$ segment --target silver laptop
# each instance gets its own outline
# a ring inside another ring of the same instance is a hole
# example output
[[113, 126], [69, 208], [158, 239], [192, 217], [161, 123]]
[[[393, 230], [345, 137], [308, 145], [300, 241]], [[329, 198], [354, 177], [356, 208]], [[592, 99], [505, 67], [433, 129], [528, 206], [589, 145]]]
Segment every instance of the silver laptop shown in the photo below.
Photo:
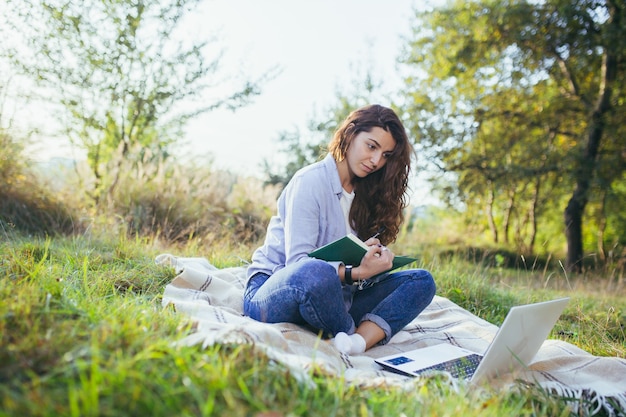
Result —
[[377, 363], [388, 370], [411, 376], [415, 376], [431, 371], [446, 371], [456, 378], [469, 380], [472, 384], [522, 369], [528, 366], [551, 331], [569, 300], [569, 297], [549, 301], [512, 307], [488, 348], [484, 354], [479, 353], [445, 343], [386, 356], [374, 359]]

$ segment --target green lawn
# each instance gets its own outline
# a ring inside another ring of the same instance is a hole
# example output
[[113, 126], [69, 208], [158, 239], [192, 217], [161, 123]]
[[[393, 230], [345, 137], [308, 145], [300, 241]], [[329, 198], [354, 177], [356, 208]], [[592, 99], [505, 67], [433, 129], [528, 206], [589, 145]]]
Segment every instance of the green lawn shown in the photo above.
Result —
[[[47, 239], [5, 237], [0, 243], [0, 416], [322, 416], [435, 416], [572, 415], [566, 402], [536, 388], [521, 386], [509, 392], [488, 396], [454, 390], [437, 377], [417, 381], [411, 392], [389, 387], [368, 388], [349, 386], [340, 379], [311, 369], [312, 385], [298, 380], [286, 367], [272, 361], [250, 346], [176, 347], [172, 344], [193, 330], [184, 317], [160, 306], [163, 287], [174, 277], [174, 271], [154, 265], [154, 257], [161, 252], [207, 257], [218, 267], [237, 265], [249, 255], [249, 248], [227, 246], [210, 252], [193, 245], [181, 248], [161, 247], [157, 241], [140, 239], [101, 240], [87, 237]], [[558, 271], [509, 270], [432, 255], [425, 265], [437, 278], [439, 293], [495, 324], [500, 324], [511, 305], [566, 295], [573, 297], [551, 337], [561, 338], [597, 355], [626, 357], [625, 325], [626, 299], [619, 280], [598, 276], [570, 277]]]

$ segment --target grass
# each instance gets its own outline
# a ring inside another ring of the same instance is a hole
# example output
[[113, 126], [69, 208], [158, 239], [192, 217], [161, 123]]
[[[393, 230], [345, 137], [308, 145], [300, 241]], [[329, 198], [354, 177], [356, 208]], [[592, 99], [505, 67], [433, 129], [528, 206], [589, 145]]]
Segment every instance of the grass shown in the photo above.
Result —
[[[297, 378], [287, 368], [271, 360], [251, 346], [219, 345], [206, 348], [177, 346], [173, 343], [192, 331], [191, 323], [160, 304], [163, 287], [175, 276], [173, 271], [155, 266], [153, 257], [162, 252], [208, 257], [219, 267], [238, 265], [249, 256], [250, 248], [226, 243], [208, 249], [194, 242], [182, 247], [169, 247], [154, 239], [112, 239], [83, 237], [33, 238], [5, 236], [0, 245], [0, 416], [245, 416], [266, 417], [289, 416], [389, 416], [435, 415], [494, 416], [511, 415], [572, 416], [568, 403], [537, 388], [520, 386], [510, 392], [481, 395], [452, 389], [438, 377], [416, 380], [412, 390], [381, 386], [361, 387], [347, 385], [341, 378], [331, 377], [318, 370], [309, 370], [313, 385]], [[626, 305], [624, 293], [602, 277], [567, 277], [558, 271], [511, 270], [432, 255], [425, 265], [437, 277], [439, 293], [493, 323], [499, 324], [511, 305], [569, 294], [573, 299], [551, 336], [573, 343], [594, 354], [626, 357], [624, 328]]]

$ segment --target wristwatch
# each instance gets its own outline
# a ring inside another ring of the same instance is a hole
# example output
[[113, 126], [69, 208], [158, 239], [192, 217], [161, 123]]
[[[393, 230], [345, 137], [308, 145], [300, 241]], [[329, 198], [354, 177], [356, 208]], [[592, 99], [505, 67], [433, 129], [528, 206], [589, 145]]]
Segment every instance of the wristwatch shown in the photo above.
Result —
[[348, 285], [352, 285], [353, 284], [352, 275], [352, 270], [353, 266], [351, 265], [345, 265], [344, 279], [344, 283]]

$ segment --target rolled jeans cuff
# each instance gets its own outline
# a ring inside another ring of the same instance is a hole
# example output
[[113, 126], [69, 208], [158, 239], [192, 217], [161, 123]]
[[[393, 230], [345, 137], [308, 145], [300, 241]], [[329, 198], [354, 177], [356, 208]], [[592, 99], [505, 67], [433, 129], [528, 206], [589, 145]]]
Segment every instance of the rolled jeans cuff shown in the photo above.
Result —
[[374, 323], [380, 327], [384, 331], [385, 337], [378, 343], [383, 345], [388, 343], [392, 336], [390, 327], [388, 323], [383, 319], [379, 316], [371, 313], [366, 313], [363, 317], [359, 323], [360, 325], [364, 321], [370, 321]]

